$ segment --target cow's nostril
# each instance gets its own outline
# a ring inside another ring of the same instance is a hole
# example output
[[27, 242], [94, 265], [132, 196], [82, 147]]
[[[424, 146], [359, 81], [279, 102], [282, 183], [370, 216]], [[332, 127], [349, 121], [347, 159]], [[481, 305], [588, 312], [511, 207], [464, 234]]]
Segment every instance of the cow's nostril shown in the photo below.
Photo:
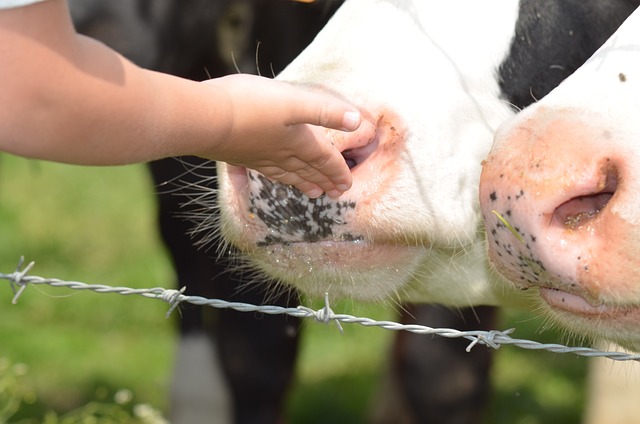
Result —
[[366, 160], [377, 148], [379, 143], [377, 137], [376, 137], [367, 144], [363, 146], [349, 149], [342, 151], [342, 155], [344, 158], [346, 163], [351, 170]]
[[357, 161], [354, 159], [350, 157], [348, 157], [343, 151], [343, 156], [347, 165], [350, 168], [348, 169], [352, 169], [357, 165]]
[[555, 224], [560, 225], [568, 229], [574, 230], [583, 226], [588, 222], [597, 217], [607, 204], [614, 193], [599, 193], [591, 195], [579, 196], [564, 203], [555, 210], [553, 220]]
[[586, 225], [603, 211], [613, 196], [617, 188], [617, 178], [614, 172], [607, 173], [606, 183], [604, 187], [601, 191], [594, 193], [585, 195], [577, 196], [560, 205], [554, 212], [553, 218], [552, 222], [556, 225], [572, 230], [576, 230]]

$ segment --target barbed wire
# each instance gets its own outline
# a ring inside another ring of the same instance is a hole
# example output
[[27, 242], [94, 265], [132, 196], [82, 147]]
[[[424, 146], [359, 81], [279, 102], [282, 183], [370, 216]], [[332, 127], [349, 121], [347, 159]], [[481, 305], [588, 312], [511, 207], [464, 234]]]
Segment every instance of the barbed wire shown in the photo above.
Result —
[[312, 318], [318, 322], [328, 324], [333, 321], [341, 333], [343, 333], [342, 323], [351, 323], [369, 327], [378, 327], [393, 331], [404, 331], [424, 335], [435, 335], [448, 338], [465, 338], [471, 342], [466, 349], [467, 353], [478, 344], [497, 349], [504, 345], [511, 345], [530, 350], [544, 350], [556, 353], [571, 353], [585, 357], [603, 357], [618, 361], [640, 361], [640, 354], [630, 354], [625, 352], [605, 351], [584, 347], [572, 347], [559, 344], [541, 343], [525, 339], [516, 339], [509, 336], [516, 329], [498, 330], [482, 330], [462, 331], [446, 328], [436, 328], [415, 324], [402, 324], [391, 321], [378, 321], [370, 318], [334, 313], [329, 304], [329, 296], [325, 294], [324, 307], [317, 310], [304, 306], [292, 307], [285, 307], [269, 305], [256, 305], [238, 302], [230, 302], [219, 299], [209, 299], [204, 297], [184, 295], [186, 287], [177, 290], [158, 287], [142, 289], [92, 284], [28, 275], [35, 263], [31, 262], [23, 268], [24, 258], [20, 258], [16, 271], [8, 274], [0, 273], [0, 279], [8, 280], [14, 295], [11, 303], [15, 304], [28, 285], [48, 285], [54, 287], [63, 287], [74, 290], [87, 290], [99, 293], [113, 293], [123, 295], [135, 295], [166, 301], [170, 306], [166, 314], [167, 319], [182, 302], [222, 309], [231, 309], [241, 312], [257, 312], [272, 315], [284, 314], [300, 318]]

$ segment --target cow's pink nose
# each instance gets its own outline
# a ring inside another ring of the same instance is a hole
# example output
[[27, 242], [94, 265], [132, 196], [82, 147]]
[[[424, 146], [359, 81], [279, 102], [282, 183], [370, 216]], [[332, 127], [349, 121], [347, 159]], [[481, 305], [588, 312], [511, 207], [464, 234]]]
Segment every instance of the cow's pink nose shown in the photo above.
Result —
[[523, 286], [531, 285], [554, 288], [579, 294], [589, 301], [595, 303], [619, 290], [625, 290], [624, 274], [629, 272], [631, 246], [627, 244], [629, 225], [622, 213], [633, 201], [625, 177], [629, 159], [618, 153], [611, 143], [612, 132], [602, 127], [593, 127], [576, 111], [546, 110], [540, 107], [537, 112], [519, 120], [517, 125], [498, 132], [493, 149], [483, 167], [480, 189], [480, 202], [487, 230], [490, 257], [497, 269], [509, 279]]

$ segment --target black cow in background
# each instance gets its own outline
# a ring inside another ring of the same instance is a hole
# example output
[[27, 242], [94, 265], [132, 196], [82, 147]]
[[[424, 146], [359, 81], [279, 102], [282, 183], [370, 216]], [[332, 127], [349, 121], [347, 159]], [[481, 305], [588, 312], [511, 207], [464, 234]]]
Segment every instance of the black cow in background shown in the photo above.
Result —
[[[338, 1], [299, 2], [284, 0], [131, 0], [125, 2], [97, 0], [70, 0], [77, 30], [107, 43], [141, 66], [196, 80], [202, 80], [240, 71], [273, 77], [307, 45], [339, 6]], [[300, 324], [298, 319], [281, 316], [265, 316], [191, 306], [182, 306], [180, 323], [180, 343], [171, 394], [171, 422], [175, 424], [224, 423], [283, 423], [283, 405], [293, 373], [299, 338]], [[467, 342], [419, 336], [403, 333], [397, 334], [385, 382], [386, 396], [376, 409], [374, 422], [403, 422], [466, 423], [481, 421], [489, 386], [490, 353], [485, 349], [463, 350]], [[258, 304], [268, 298], [270, 304], [294, 306], [300, 303], [296, 292], [269, 291], [272, 281], [250, 281], [224, 257], [217, 258], [215, 245], [208, 250], [196, 248], [190, 236], [191, 224], [180, 216], [193, 211], [184, 205], [189, 184], [215, 184], [208, 178], [215, 175], [214, 165], [192, 157], [157, 161], [149, 165], [157, 190], [159, 228], [172, 259], [179, 285], [188, 287], [186, 294]], [[407, 323], [426, 323], [432, 326], [465, 329], [493, 326], [493, 308], [453, 311], [435, 306], [406, 305], [401, 320]]]
[[[172, 395], [173, 417], [176, 423], [192, 422], [194, 413], [199, 410], [205, 415], [220, 414], [221, 399], [211, 408], [211, 398], [219, 399], [221, 386], [213, 393], [214, 382], [194, 384], [192, 377], [202, 380], [201, 368], [193, 366], [193, 361], [212, 348], [205, 343], [213, 343], [222, 369], [232, 407], [230, 416], [238, 423], [274, 423], [282, 420], [281, 413], [285, 395], [292, 376], [298, 344], [299, 319], [281, 316], [265, 316], [258, 320], [253, 314], [244, 314], [229, 310], [196, 307], [183, 309], [180, 323], [181, 341]], [[217, 1], [196, 0], [187, 2], [175, 1], [171, 3], [159, 30], [160, 56], [155, 69], [195, 80], [202, 80], [242, 71], [256, 74], [258, 68], [267, 75], [278, 72], [309, 43], [333, 11], [327, 7], [284, 1]], [[188, 294], [251, 303], [262, 304], [271, 282], [256, 282], [239, 291], [245, 279], [241, 272], [233, 271], [225, 257], [216, 260], [214, 254], [193, 247], [193, 241], [188, 236], [192, 224], [177, 217], [190, 211], [181, 204], [187, 199], [175, 194], [162, 194], [158, 197], [160, 226], [164, 241], [172, 254], [180, 285], [186, 285]], [[159, 160], [149, 165], [153, 176], [162, 193], [166, 182], [179, 181], [179, 185], [202, 184], [203, 178], [216, 175], [213, 165], [197, 158]], [[279, 292], [268, 299], [275, 304], [285, 306], [298, 304], [297, 293]], [[186, 164], [198, 170], [188, 173]], [[210, 399], [198, 399], [204, 391]], [[261, 43], [256, 56], [256, 40]]]

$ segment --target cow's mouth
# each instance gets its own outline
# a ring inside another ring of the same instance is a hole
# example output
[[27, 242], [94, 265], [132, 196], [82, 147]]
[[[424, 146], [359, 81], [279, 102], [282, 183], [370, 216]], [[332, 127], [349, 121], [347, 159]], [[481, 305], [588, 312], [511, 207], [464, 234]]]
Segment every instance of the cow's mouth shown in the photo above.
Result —
[[249, 253], [251, 262], [267, 275], [299, 288], [304, 292], [313, 296], [323, 296], [326, 291], [334, 298], [351, 298], [366, 301], [376, 301], [396, 293], [405, 283], [422, 257], [416, 247], [370, 243], [364, 240], [352, 241], [334, 241], [275, 243], [260, 246]]
[[364, 242], [364, 237], [346, 232], [332, 238], [323, 238], [318, 234], [312, 234], [306, 233], [293, 237], [273, 232], [273, 234], [267, 234], [262, 241], [258, 241], [256, 245], [262, 248], [269, 248], [269, 246], [279, 245], [284, 246], [295, 246], [300, 243], [304, 245], [318, 243], [323, 246], [332, 246], [339, 243]]
[[608, 308], [603, 304], [595, 305], [587, 301], [583, 296], [554, 288], [544, 287], [540, 287], [540, 295], [545, 302], [553, 308], [564, 310], [576, 314], [589, 316], [590, 315], [595, 315], [600, 316]]
[[560, 289], [545, 287], [540, 287], [540, 297], [553, 309], [582, 317], [587, 319], [592, 318], [599, 320], [631, 320], [637, 322], [640, 318], [640, 307], [631, 305], [615, 305], [604, 302], [595, 303], [578, 294], [565, 291]]
[[361, 238], [326, 240], [309, 242], [305, 241], [287, 242], [275, 242], [259, 245], [257, 249], [253, 250], [252, 256], [257, 257], [275, 267], [279, 266], [296, 268], [301, 266], [305, 268], [310, 267], [315, 269], [330, 268], [334, 271], [344, 267], [350, 272], [356, 269], [376, 268], [382, 266], [390, 266], [406, 261], [407, 257], [412, 257], [414, 249], [409, 246], [371, 243]]

